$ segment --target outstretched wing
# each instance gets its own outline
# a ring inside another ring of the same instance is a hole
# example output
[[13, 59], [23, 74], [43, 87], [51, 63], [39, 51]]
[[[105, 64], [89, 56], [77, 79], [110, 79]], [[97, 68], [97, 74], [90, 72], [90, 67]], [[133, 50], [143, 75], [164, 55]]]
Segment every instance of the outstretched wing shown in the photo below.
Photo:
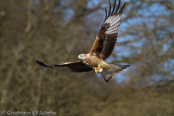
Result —
[[[105, 20], [99, 32], [93, 45], [89, 54], [91, 55], [95, 54], [99, 56], [104, 60], [108, 58], [111, 55], [117, 40], [118, 34], [118, 30], [120, 25], [121, 19], [121, 15], [123, 11], [124, 7], [126, 3], [124, 3], [124, 4], [120, 9], [120, 0], [119, 1], [118, 6], [116, 4], [116, 0], [115, 1], [114, 6], [112, 10], [111, 9], [111, 4], [109, 0], [109, 9], [108, 13], [106, 9], [105, 8], [106, 13]], [[115, 7], [117, 6], [117, 8]]]
[[68, 62], [58, 65], [47, 65], [40, 61], [36, 60], [37, 63], [42, 66], [46, 68], [52, 68], [64, 71], [68, 71], [80, 73], [81, 72], [86, 72], [91, 71], [94, 69], [90, 67], [83, 63], [79, 61], [73, 62]]

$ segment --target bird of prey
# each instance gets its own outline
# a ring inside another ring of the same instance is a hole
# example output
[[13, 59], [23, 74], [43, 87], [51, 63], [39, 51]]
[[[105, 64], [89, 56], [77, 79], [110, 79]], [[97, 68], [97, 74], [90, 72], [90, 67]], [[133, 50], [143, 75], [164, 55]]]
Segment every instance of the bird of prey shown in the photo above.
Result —
[[79, 60], [80, 61], [71, 62], [67, 62], [62, 64], [56, 65], [47, 65], [40, 61], [36, 60], [36, 61], [38, 64], [47, 68], [52, 68], [60, 70], [75, 72], [79, 73], [80, 72], [86, 72], [90, 71], [95, 70], [96, 73], [101, 73], [101, 74], [106, 82], [109, 82], [117, 73], [130, 66], [128, 65], [121, 65], [111, 64], [104, 61], [112, 54], [112, 53], [116, 43], [118, 35], [118, 31], [120, 24], [121, 20], [121, 16], [126, 3], [125, 2], [121, 8], [120, 1], [120, 0], [119, 1], [117, 6], [116, 0], [115, 0], [113, 8], [111, 8], [111, 4], [109, 0], [109, 8], [108, 12], [105, 8], [105, 19], [103, 24], [99, 32], [96, 37], [95, 41], [89, 53], [87, 54], [81, 54], [78, 56]]

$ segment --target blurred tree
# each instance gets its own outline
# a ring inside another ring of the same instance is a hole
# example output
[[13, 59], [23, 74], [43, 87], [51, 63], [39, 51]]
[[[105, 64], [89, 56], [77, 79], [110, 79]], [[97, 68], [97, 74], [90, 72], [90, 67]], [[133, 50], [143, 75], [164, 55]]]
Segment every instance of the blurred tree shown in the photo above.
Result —
[[[174, 74], [174, 58], [174, 48], [173, 50], [174, 38], [173, 23], [174, 14], [172, 6], [174, 3], [170, 1], [160, 2], [156, 1], [138, 1], [140, 2], [135, 1], [131, 1], [133, 5], [129, 5], [128, 8], [132, 8], [134, 13], [131, 11], [126, 12], [128, 17], [128, 19], [125, 15], [125, 23], [127, 23], [122, 33], [122, 36], [126, 38], [127, 36], [128, 41], [122, 43], [126, 43], [129, 47], [131, 52], [129, 56], [127, 57], [130, 57], [130, 62], [131, 62], [136, 65], [132, 66], [131, 72], [129, 75], [129, 79], [130, 79], [135, 83], [136, 83], [140, 86], [145, 86], [157, 83], [166, 81], [173, 80]], [[129, 15], [130, 14], [134, 15], [131, 19]]]
[[36, 59], [40, 59], [51, 64], [60, 63], [68, 61], [76, 61], [78, 54], [88, 52], [104, 19], [104, 8], [108, 6], [108, 1], [76, 0], [27, 0], [23, 1], [19, 0], [0, 0], [0, 54], [0, 106], [0, 111], [54, 111], [60, 116], [66, 116], [79, 115], [87, 116], [91, 115], [96, 116], [98, 115], [103, 116], [110, 115], [117, 116], [131, 116], [146, 115], [152, 116], [156, 115], [161, 116], [165, 115], [170, 116], [174, 116], [174, 92], [172, 91], [174, 87], [173, 79], [174, 75], [173, 71], [174, 45], [173, 37], [174, 5], [173, 1], [165, 1], [133, 0], [127, 3], [126, 8], [123, 14], [123, 19], [120, 30], [117, 47], [109, 61], [116, 62], [131, 62], [131, 68], [123, 74], [126, 78], [125, 83], [119, 83], [115, 80], [106, 85], [103, 79], [94, 75], [95, 72], [78, 74], [62, 72], [55, 70], [45, 69], [39, 66], [35, 62]]

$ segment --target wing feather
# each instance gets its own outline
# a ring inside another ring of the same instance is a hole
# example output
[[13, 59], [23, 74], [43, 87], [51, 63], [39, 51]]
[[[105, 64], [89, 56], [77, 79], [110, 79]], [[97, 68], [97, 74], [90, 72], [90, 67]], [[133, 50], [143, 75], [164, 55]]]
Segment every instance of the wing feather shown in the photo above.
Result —
[[36, 60], [37, 63], [42, 66], [46, 68], [51, 68], [60, 70], [65, 71], [69, 71], [78, 73], [82, 72], [86, 72], [91, 71], [94, 69], [90, 67], [83, 63], [79, 61], [73, 62], [67, 62], [62, 64], [56, 65], [47, 65], [40, 61]]
[[90, 52], [88, 53], [91, 55], [95, 54], [94, 53], [98, 55], [104, 60], [108, 58], [111, 55], [117, 40], [118, 34], [118, 30], [120, 25], [121, 19], [121, 15], [125, 6], [126, 2], [120, 9], [120, 4], [121, 4], [120, 0], [119, 1], [117, 7], [116, 1], [117, 0], [115, 0], [114, 5], [112, 11], [111, 8], [111, 4], [109, 0], [109, 10], [108, 12], [105, 8], [105, 20], [100, 30], [92, 47]]

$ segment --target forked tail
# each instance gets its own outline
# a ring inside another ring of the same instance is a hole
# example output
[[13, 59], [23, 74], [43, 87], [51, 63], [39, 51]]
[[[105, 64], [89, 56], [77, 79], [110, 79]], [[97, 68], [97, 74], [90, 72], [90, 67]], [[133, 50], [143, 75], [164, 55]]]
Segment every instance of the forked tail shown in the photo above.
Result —
[[130, 66], [131, 65], [120, 65], [112, 64], [108, 64], [110, 65], [110, 69], [109, 70], [105, 69], [104, 68], [102, 72], [101, 73], [101, 74], [105, 80], [107, 84], [117, 73], [118, 73], [124, 69]]

